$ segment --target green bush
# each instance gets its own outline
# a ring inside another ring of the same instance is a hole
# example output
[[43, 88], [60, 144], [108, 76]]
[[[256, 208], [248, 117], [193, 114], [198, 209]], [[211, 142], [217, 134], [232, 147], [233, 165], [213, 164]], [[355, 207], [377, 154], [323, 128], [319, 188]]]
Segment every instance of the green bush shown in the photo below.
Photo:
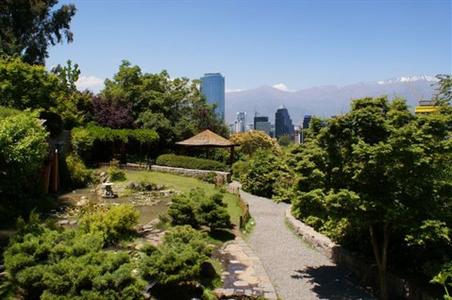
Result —
[[232, 175], [233, 179], [238, 180], [240, 180], [241, 176], [243, 176], [246, 172], [249, 167], [249, 162], [247, 161], [239, 160], [232, 165]]
[[126, 180], [126, 176], [124, 171], [122, 171], [119, 167], [115, 166], [111, 166], [108, 168], [108, 172], [110, 181], [114, 182], [115, 181], [124, 181]]
[[158, 156], [155, 164], [164, 166], [185, 168], [192, 169], [208, 170], [219, 171], [225, 171], [228, 169], [225, 164], [217, 161], [186, 156], [171, 154], [166, 154]]
[[69, 173], [71, 186], [74, 187], [83, 187], [87, 185], [93, 181], [93, 172], [87, 168], [83, 162], [78, 156], [71, 154], [66, 157], [66, 162]]
[[249, 166], [245, 172], [241, 177], [242, 189], [248, 192], [259, 196], [271, 198], [275, 192], [274, 188], [279, 176], [279, 168], [280, 162], [275, 155], [268, 151], [257, 151], [253, 157], [249, 162]]
[[190, 281], [199, 281], [201, 278], [202, 264], [209, 261], [209, 256], [212, 251], [207, 242], [206, 235], [188, 226], [177, 226], [167, 231], [163, 239], [162, 245], [157, 248], [149, 249], [145, 249], [148, 254], [143, 260], [142, 269], [144, 278], [148, 280], [157, 280], [159, 285], [174, 285], [178, 283]]
[[12, 108], [10, 107], [0, 106], [0, 119], [1, 119], [21, 113], [21, 111], [17, 109]]
[[12, 239], [10, 245], [6, 250], [4, 255], [7, 280], [16, 291], [15, 296], [26, 299], [141, 299], [145, 283], [141, 278], [133, 274], [133, 270], [137, 268], [136, 263], [130, 257], [128, 253], [121, 251], [108, 251], [104, 249], [104, 239], [100, 231], [86, 233], [82, 230], [74, 229], [58, 230], [43, 224], [35, 215], [26, 226], [22, 221], [18, 232]]
[[227, 212], [225, 205], [223, 202], [223, 194], [215, 194], [209, 197], [207, 197], [203, 191], [199, 189], [195, 189], [188, 193], [181, 194], [174, 197], [168, 211], [172, 225], [189, 225], [195, 228], [202, 226], [206, 226], [213, 230], [224, 228], [230, 228], [231, 226], [230, 217]]
[[449, 292], [449, 288], [452, 288], [452, 261], [450, 261], [450, 262], [444, 265], [441, 270], [431, 281], [433, 283], [439, 284], [443, 286], [445, 294], [443, 296], [444, 300], [452, 300], [452, 296]]
[[96, 210], [87, 212], [80, 218], [80, 228], [83, 232], [90, 233], [100, 232], [107, 244], [111, 245], [122, 239], [127, 239], [135, 232], [135, 227], [138, 223], [139, 214], [137, 210], [130, 205], [122, 204], [123, 205], [114, 206], [106, 210], [100, 208]]
[[39, 205], [39, 201], [43, 194], [41, 178], [39, 173], [43, 166], [48, 155], [48, 144], [47, 140], [48, 134], [40, 123], [36, 113], [23, 112], [0, 119], [0, 207], [1, 223], [15, 219], [19, 214], [27, 214]]

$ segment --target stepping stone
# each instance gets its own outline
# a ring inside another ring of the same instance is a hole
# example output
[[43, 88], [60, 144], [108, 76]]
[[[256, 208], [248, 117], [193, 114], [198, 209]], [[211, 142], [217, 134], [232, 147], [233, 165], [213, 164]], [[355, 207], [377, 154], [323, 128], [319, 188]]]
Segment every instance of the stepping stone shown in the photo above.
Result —
[[238, 280], [240, 281], [236, 281], [232, 284], [235, 286], [239, 287], [243, 287], [248, 286], [248, 283], [242, 280]]

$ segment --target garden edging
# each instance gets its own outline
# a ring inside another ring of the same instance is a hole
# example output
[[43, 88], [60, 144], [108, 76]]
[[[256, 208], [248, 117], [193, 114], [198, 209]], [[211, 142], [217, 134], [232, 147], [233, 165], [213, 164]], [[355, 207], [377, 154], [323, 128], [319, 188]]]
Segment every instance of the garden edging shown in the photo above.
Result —
[[[378, 285], [379, 279], [375, 264], [345, 249], [324, 235], [316, 231], [312, 228], [294, 217], [291, 212], [291, 206], [289, 206], [285, 213], [285, 217], [289, 225], [294, 231], [298, 235], [307, 243], [313, 247], [340, 266], [346, 268], [366, 284], [371, 286], [375, 289]], [[425, 287], [420, 287], [420, 283], [414, 280], [409, 280], [402, 278], [388, 272], [387, 277], [387, 281], [390, 298], [398, 298], [418, 300], [432, 300], [437, 298], [427, 291]]]

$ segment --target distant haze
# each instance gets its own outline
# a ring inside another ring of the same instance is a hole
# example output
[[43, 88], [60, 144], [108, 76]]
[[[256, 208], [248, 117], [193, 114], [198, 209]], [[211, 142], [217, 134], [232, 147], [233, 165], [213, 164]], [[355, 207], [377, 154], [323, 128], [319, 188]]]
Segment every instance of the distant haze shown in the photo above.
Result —
[[247, 123], [252, 123], [254, 113], [257, 112], [261, 115], [269, 116], [272, 123], [274, 122], [274, 115], [277, 109], [280, 105], [284, 105], [288, 110], [295, 125], [300, 124], [304, 115], [308, 114], [326, 117], [347, 112], [349, 109], [351, 99], [361, 98], [368, 96], [373, 97], [386, 95], [390, 99], [397, 97], [402, 97], [406, 99], [409, 106], [414, 109], [420, 99], [430, 99], [434, 93], [436, 79], [432, 76], [420, 75], [422, 76], [408, 76], [385, 80], [353, 84], [340, 87], [338, 86], [323, 86], [304, 89], [297, 91], [289, 91], [276, 85], [272, 87], [265, 86], [254, 89], [238, 91], [226, 92], [226, 119], [228, 123], [233, 122], [238, 111], [245, 111], [247, 114]]

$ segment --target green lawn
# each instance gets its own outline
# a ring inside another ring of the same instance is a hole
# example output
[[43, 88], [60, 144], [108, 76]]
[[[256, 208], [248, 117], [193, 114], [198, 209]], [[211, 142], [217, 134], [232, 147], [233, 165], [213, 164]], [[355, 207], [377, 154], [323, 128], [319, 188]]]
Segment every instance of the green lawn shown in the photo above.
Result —
[[[214, 185], [197, 179], [189, 177], [166, 173], [147, 171], [140, 171], [124, 170], [127, 177], [127, 181], [133, 181], [138, 182], [142, 180], [148, 180], [156, 184], [161, 184], [182, 192], [187, 192], [195, 188], [200, 188], [204, 190], [206, 194], [211, 195], [219, 191]], [[242, 212], [239, 203], [238, 196], [230, 193], [225, 193], [224, 197], [224, 201], [227, 205], [227, 210], [231, 217], [231, 222], [238, 226], [239, 224], [239, 218]]]

